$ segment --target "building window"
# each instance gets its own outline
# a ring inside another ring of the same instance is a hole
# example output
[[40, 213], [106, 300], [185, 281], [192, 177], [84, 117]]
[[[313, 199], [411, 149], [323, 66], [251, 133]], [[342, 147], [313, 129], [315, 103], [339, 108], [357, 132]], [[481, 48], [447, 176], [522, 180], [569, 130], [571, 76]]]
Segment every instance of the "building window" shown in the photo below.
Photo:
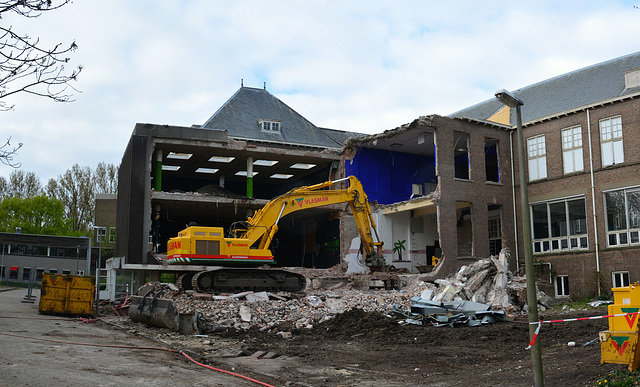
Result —
[[5, 279], [5, 267], [6, 266], [2, 265], [0, 267], [0, 279]]
[[280, 123], [279, 121], [271, 120], [264, 120], [264, 119], [259, 121], [262, 131], [269, 132], [280, 132]]
[[543, 135], [527, 139], [528, 159], [528, 165], [529, 181], [543, 179], [547, 177], [546, 150], [545, 136]]
[[49, 273], [52, 274], [57, 274], [58, 270], [55, 268], [50, 268]]
[[109, 227], [109, 243], [112, 243], [110, 244], [116, 243], [116, 227]]
[[23, 268], [23, 272], [22, 279], [25, 280], [30, 280], [31, 267], [25, 267]]
[[609, 247], [633, 244], [640, 244], [640, 188], [633, 188], [607, 192], [604, 193], [605, 207], [607, 222], [607, 242]]
[[44, 268], [37, 268], [36, 271], [36, 279], [37, 281], [41, 281], [43, 276], [44, 270]]
[[18, 267], [11, 266], [10, 269], [9, 278], [12, 279], [18, 279]]
[[568, 276], [564, 275], [560, 276], [556, 276], [556, 296], [568, 296], [570, 295], [569, 290], [569, 280]]
[[454, 154], [455, 174], [455, 178], [460, 179], [469, 180], [470, 176], [469, 141], [469, 135], [466, 133], [454, 132]]
[[564, 199], [556, 201], [539, 203], [531, 205], [531, 213], [533, 236], [533, 247], [534, 253], [543, 253], [557, 251], [587, 249], [588, 243], [586, 221], [586, 205], [584, 197], [576, 199]]
[[599, 121], [600, 128], [601, 150], [602, 166], [607, 166], [617, 164], [624, 162], [621, 116], [617, 116]]
[[485, 159], [486, 181], [495, 182], [500, 182], [499, 164], [498, 145], [498, 140], [495, 139], [485, 138]]
[[63, 275], [69, 275], [71, 274], [71, 270], [69, 269], [63, 269], [62, 272]]
[[627, 287], [630, 285], [629, 276], [629, 272], [627, 271], [620, 271], [616, 272], [612, 272], [612, 287], [616, 288], [619, 287]]
[[566, 174], [581, 171], [584, 169], [583, 160], [581, 126], [574, 127], [562, 130], [562, 143], [563, 157], [564, 173]]
[[458, 257], [474, 257], [473, 238], [472, 207], [472, 203], [468, 202], [456, 202], [457, 232]]
[[502, 248], [501, 222], [500, 218], [501, 217], [498, 216], [494, 217], [490, 217], [488, 220], [489, 245], [490, 251], [490, 255], [497, 256], [500, 252]]

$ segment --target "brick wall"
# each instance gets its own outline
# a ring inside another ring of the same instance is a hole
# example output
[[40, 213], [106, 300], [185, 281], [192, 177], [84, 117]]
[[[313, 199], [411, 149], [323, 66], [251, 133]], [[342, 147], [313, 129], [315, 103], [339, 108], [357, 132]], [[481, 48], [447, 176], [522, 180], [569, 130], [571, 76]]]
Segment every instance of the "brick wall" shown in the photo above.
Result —
[[[534, 254], [534, 261], [552, 263], [552, 275], [569, 275], [570, 293], [573, 298], [590, 297], [596, 295], [596, 227], [597, 229], [598, 255], [601, 275], [604, 282], [603, 292], [610, 293], [612, 271], [628, 270], [631, 282], [640, 280], [640, 271], [636, 269], [640, 256], [640, 245], [611, 248], [607, 247], [606, 232], [606, 220], [603, 195], [603, 191], [620, 188], [640, 185], [640, 112], [638, 99], [631, 99], [621, 102], [608, 104], [525, 127], [524, 131], [525, 139], [534, 136], [544, 134], [546, 142], [547, 178], [543, 180], [530, 182], [528, 186], [530, 203], [546, 201], [578, 195], [585, 197], [589, 249], [585, 250], [542, 254]], [[622, 119], [624, 163], [620, 165], [603, 167], [601, 154], [599, 120], [619, 115]], [[581, 126], [584, 171], [564, 175], [561, 130], [576, 125]], [[594, 196], [591, 187], [590, 159], [593, 163]], [[519, 227], [519, 241], [522, 248], [521, 226]], [[591, 133], [591, 154], [589, 150], [589, 129]], [[515, 167], [518, 174], [517, 157]], [[595, 221], [593, 216], [595, 200]], [[520, 208], [518, 195], [518, 209]]]

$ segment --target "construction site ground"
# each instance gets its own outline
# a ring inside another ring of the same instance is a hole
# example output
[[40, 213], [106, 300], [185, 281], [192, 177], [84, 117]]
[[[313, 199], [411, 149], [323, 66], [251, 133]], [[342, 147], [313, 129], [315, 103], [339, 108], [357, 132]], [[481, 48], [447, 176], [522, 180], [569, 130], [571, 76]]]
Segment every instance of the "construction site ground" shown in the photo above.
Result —
[[[25, 295], [26, 289], [0, 292], [0, 315], [10, 314], [12, 318], [0, 318], [1, 332], [16, 336], [0, 335], [3, 350], [0, 365], [0, 385], [41, 385], [53, 383], [67, 385], [114, 385], [139, 381], [151, 385], [223, 385], [246, 386], [254, 383], [195, 365], [177, 354], [153, 351], [80, 347], [60, 342], [86, 342], [185, 349], [199, 361], [222, 370], [228, 370], [274, 386], [441, 386], [464, 385], [501, 386], [528, 386], [533, 384], [531, 353], [525, 349], [530, 339], [526, 316], [486, 326], [455, 328], [400, 325], [397, 320], [379, 312], [365, 312], [359, 309], [348, 310], [309, 328], [283, 326], [267, 329], [252, 328], [246, 331], [229, 329], [205, 335], [181, 334], [167, 329], [151, 328], [130, 321], [126, 316], [118, 317], [110, 309], [104, 308], [99, 322], [88, 324], [71, 319], [56, 321], [37, 313], [37, 304], [22, 304], [16, 294]], [[598, 337], [598, 332], [608, 328], [606, 318], [543, 325], [539, 335], [546, 385], [592, 386], [597, 384], [596, 379], [624, 365], [600, 364], [600, 343], [582, 346]], [[577, 309], [556, 307], [541, 313], [542, 320], [607, 315], [606, 306], [588, 307]], [[56, 343], [16, 337], [31, 336], [62, 341]], [[32, 367], [37, 367], [39, 376], [33, 376]]]

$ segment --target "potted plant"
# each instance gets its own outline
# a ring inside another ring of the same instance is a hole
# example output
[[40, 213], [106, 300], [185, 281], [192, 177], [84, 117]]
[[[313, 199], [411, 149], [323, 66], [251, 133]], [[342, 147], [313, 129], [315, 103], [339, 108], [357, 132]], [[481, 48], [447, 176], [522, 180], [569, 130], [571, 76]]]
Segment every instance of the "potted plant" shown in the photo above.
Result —
[[400, 261], [404, 260], [402, 258], [402, 251], [404, 251], [406, 250], [405, 246], [406, 240], [401, 240], [403, 241], [397, 240], [399, 241], [394, 242], [393, 249], [393, 253], [397, 253], [398, 255], [398, 260]]

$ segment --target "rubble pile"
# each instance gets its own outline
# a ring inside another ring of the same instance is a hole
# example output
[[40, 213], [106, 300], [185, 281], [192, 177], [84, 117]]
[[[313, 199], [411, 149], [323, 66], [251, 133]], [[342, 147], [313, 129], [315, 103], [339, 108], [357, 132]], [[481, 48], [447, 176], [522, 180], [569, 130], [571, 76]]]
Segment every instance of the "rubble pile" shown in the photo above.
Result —
[[326, 289], [315, 271], [306, 274], [310, 280], [305, 293], [295, 293], [246, 292], [235, 294], [205, 294], [192, 291], [180, 292], [174, 285], [154, 283], [145, 286], [154, 286], [157, 297], [172, 299], [175, 303], [177, 311], [181, 314], [192, 314], [196, 317], [200, 330], [207, 332], [231, 329], [240, 330], [257, 329], [275, 331], [298, 328], [310, 328], [343, 312], [358, 308], [368, 313], [374, 311], [397, 316], [402, 315], [416, 320], [416, 311], [424, 316], [418, 319], [425, 325], [458, 325], [462, 322], [469, 325], [475, 325], [476, 316], [482, 323], [491, 323], [507, 315], [522, 314], [526, 298], [526, 281], [524, 277], [514, 277], [508, 271], [508, 252], [504, 250], [496, 257], [479, 260], [468, 266], [464, 266], [454, 275], [446, 279], [439, 279], [432, 282], [421, 281], [418, 275], [400, 275], [404, 287], [399, 290], [386, 290], [353, 289], [364, 281], [360, 278], [343, 278], [343, 282], [334, 283]]
[[341, 290], [321, 291], [303, 294], [259, 292], [248, 292], [230, 295], [193, 294], [185, 293], [177, 295], [174, 299], [180, 313], [199, 313], [198, 324], [207, 324], [206, 332], [231, 328], [239, 330], [246, 330], [251, 328], [266, 329], [283, 328], [311, 328], [315, 325], [348, 310], [355, 309], [388, 313], [392, 305], [397, 304], [408, 305], [409, 295], [406, 290], [382, 291], [370, 291], [366, 292], [350, 289], [348, 286]]
[[510, 315], [519, 314], [526, 302], [526, 278], [513, 276], [508, 270], [509, 251], [504, 248], [497, 257], [493, 256], [487, 259], [481, 259], [468, 266], [464, 266], [453, 276], [443, 279], [436, 279], [433, 283], [424, 281], [424, 290], [418, 293], [423, 301], [444, 302], [464, 300], [488, 305], [491, 310], [503, 311]]

